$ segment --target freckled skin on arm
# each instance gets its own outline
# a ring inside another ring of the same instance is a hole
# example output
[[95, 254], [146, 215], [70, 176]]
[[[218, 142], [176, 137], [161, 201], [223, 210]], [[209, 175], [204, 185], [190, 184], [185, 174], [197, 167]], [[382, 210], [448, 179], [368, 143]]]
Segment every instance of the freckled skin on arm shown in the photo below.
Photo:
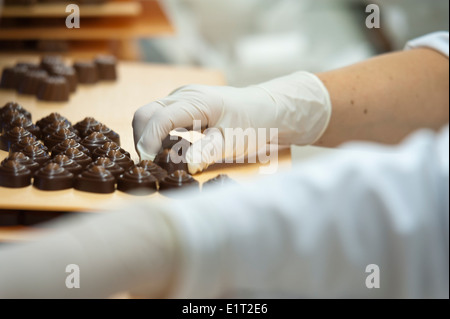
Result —
[[323, 73], [317, 74], [329, 91], [332, 103], [333, 111], [329, 126], [323, 136], [315, 145], [333, 147], [347, 141], [356, 140], [372, 141], [389, 144], [395, 144], [399, 142], [410, 133], [419, 128], [429, 128], [437, 130], [449, 122], [449, 61], [447, 57], [432, 49], [422, 48], [409, 51], [398, 52], [387, 54], [344, 68]]

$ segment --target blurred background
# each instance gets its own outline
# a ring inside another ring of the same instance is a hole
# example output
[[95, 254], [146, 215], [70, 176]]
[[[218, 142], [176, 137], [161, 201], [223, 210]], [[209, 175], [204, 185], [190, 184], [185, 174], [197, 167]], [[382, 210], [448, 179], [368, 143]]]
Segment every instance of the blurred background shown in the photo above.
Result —
[[[379, 53], [402, 48], [408, 39], [436, 30], [449, 30], [449, 0], [424, 1], [420, 0], [259, 0], [165, 0], [158, 1], [118, 0], [75, 0], [71, 1], [51, 0], [3, 0], [0, 29], [0, 52], [54, 52], [88, 56], [97, 53], [112, 53], [122, 59], [181, 65], [192, 65], [223, 70], [230, 85], [241, 86], [259, 82], [298, 70], [321, 71], [339, 67], [359, 61]], [[61, 26], [68, 14], [60, 8], [67, 3], [79, 3], [81, 8], [81, 28], [76, 30]], [[381, 29], [369, 29], [365, 28], [366, 6], [371, 3], [379, 4], [381, 12]]]

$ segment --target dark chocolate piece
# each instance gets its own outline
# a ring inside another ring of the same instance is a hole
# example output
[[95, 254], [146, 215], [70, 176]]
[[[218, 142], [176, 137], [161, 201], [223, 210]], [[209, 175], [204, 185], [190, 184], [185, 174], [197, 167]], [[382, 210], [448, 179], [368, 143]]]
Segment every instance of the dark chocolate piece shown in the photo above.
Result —
[[87, 170], [80, 174], [76, 177], [75, 182], [74, 188], [82, 191], [96, 193], [103, 193], [101, 194], [109, 193], [113, 193], [115, 190], [115, 179], [111, 173], [105, 167], [101, 166], [92, 166]]
[[5, 151], [9, 151], [12, 145], [21, 141], [23, 138], [28, 137], [33, 137], [33, 135], [28, 131], [22, 127], [13, 127], [13, 128], [7, 131], [6, 133], [1, 136], [0, 145], [0, 149], [4, 150]]
[[29, 186], [31, 183], [31, 171], [19, 162], [14, 160], [8, 160], [4, 161], [0, 167], [0, 186], [12, 188], [19, 188]]
[[79, 150], [88, 155], [90, 154], [89, 150], [83, 146], [78, 142], [74, 139], [67, 139], [61, 142], [51, 149], [51, 156], [53, 157], [57, 155], [62, 154], [67, 150], [70, 148], [74, 148]]
[[67, 139], [73, 139], [79, 142], [81, 140], [75, 133], [68, 129], [63, 128], [58, 130], [52, 134], [45, 137], [44, 142], [45, 145], [50, 149], [51, 149], [58, 144]]
[[40, 147], [38, 146], [29, 145], [24, 148], [22, 152], [32, 160], [37, 163], [41, 166], [45, 164], [50, 158], [49, 154]]
[[49, 125], [56, 121], [65, 121], [71, 125], [71, 124], [63, 115], [62, 117], [59, 113], [53, 112], [55, 113], [52, 113], [46, 117], [43, 118], [36, 122], [37, 127], [38, 126], [43, 130]]
[[29, 145], [33, 145], [37, 146], [41, 148], [45, 151], [48, 152], [48, 148], [43, 144], [39, 141], [37, 139], [35, 136], [29, 136], [22, 138], [20, 141], [12, 145], [10, 149], [11, 152], [20, 152], [26, 147]]
[[12, 67], [7, 67], [3, 69], [2, 75], [0, 83], [0, 88], [9, 89], [18, 89], [20, 83], [24, 76], [27, 72], [28, 71], [27, 67], [23, 66], [16, 66]]
[[87, 117], [81, 121], [76, 123], [73, 127], [78, 130], [80, 138], [83, 138], [90, 134], [89, 133], [90, 128], [102, 123], [99, 122], [95, 119], [91, 117]]
[[119, 134], [112, 130], [110, 128], [103, 124], [99, 123], [99, 124], [93, 126], [88, 129], [88, 134], [92, 133], [93, 132], [97, 132], [101, 133], [114, 142], [120, 146], [120, 138]]
[[97, 67], [95, 63], [91, 61], [79, 61], [75, 62], [73, 67], [74, 67], [77, 73], [78, 82], [82, 84], [92, 84], [97, 82], [98, 80], [98, 72]]
[[55, 163], [48, 163], [47, 165], [39, 170], [34, 174], [34, 178], [33, 185], [37, 188], [42, 190], [51, 191], [67, 189], [72, 188], [74, 175], [57, 164]]
[[17, 62], [15, 66], [18, 67], [25, 67], [30, 71], [40, 70], [42, 68], [37, 64], [29, 62]]
[[[17, 127], [21, 127], [25, 129], [38, 138], [40, 138], [41, 135], [40, 128], [32, 123], [32, 121], [26, 117], [18, 117], [10, 124], [10, 128]], [[7, 128], [7, 126], [4, 127]]]
[[188, 172], [188, 166], [186, 162], [182, 156], [178, 155], [175, 151], [169, 149], [165, 149], [161, 152], [156, 155], [154, 162], [156, 164], [165, 170], [170, 174], [174, 172], [174, 171], [181, 170]]
[[21, 211], [10, 211], [1, 209], [0, 212], [0, 227], [11, 226], [17, 226], [21, 224]]
[[89, 165], [91, 162], [92, 164], [92, 159], [85, 153], [76, 148], [68, 148], [63, 154], [77, 162], [77, 163], [83, 167], [83, 169]]
[[62, 56], [49, 55], [45, 55], [47, 56], [42, 57], [40, 65], [40, 67], [50, 73], [51, 73], [52, 69], [57, 66], [64, 66], [64, 63], [61, 57]]
[[79, 174], [83, 171], [83, 168], [76, 162], [65, 155], [56, 155], [50, 162], [58, 164], [61, 167], [65, 169], [71, 173], [75, 176]]
[[102, 133], [94, 132], [84, 138], [80, 143], [85, 147], [88, 148], [91, 153], [93, 153], [95, 149], [100, 147], [104, 145], [106, 143], [111, 141], [110, 139], [105, 136]]
[[127, 156], [122, 153], [118, 150], [110, 150], [106, 155], [107, 158], [116, 163], [124, 169], [125, 171], [131, 168], [134, 164], [134, 162]]
[[37, 94], [37, 99], [45, 101], [50, 101], [59, 102], [68, 101], [69, 99], [70, 90], [69, 85], [65, 77], [61, 76], [49, 76], [40, 83]]
[[220, 174], [215, 177], [211, 179], [210, 179], [204, 183], [203, 182], [202, 188], [207, 188], [215, 185], [218, 186], [225, 186], [231, 184], [236, 184], [236, 183], [233, 179], [229, 178], [229, 176], [225, 174]]
[[115, 56], [104, 55], [100, 55], [102, 56], [98, 56], [95, 60], [98, 70], [98, 75], [100, 80], [109, 80], [109, 81], [118, 79], [117, 78], [116, 66], [117, 62]]
[[190, 175], [186, 171], [178, 170], [166, 176], [162, 181], [159, 182], [159, 187], [160, 191], [172, 190], [173, 189], [188, 188], [195, 189], [199, 190], [199, 183]]
[[123, 174], [125, 170], [120, 166], [116, 163], [111, 161], [109, 158], [105, 157], [99, 157], [91, 164], [86, 168], [88, 169], [93, 166], [102, 166], [112, 173], [112, 174], [116, 179], [121, 175]]
[[10, 153], [8, 157], [2, 162], [2, 164], [9, 160], [13, 160], [18, 162], [26, 167], [30, 170], [32, 174], [40, 168], [40, 165], [36, 162], [31, 159], [22, 152], [12, 152], [14, 153]]
[[100, 157], [106, 156], [107, 153], [111, 150], [118, 150], [123, 154], [131, 158], [131, 157], [130, 153], [121, 148], [117, 143], [113, 142], [107, 142], [100, 147], [95, 149], [93, 153], [92, 152], [92, 157], [94, 160]]
[[68, 129], [76, 134], [78, 133], [78, 131], [74, 129], [71, 125], [67, 120], [65, 121], [57, 120], [50, 124], [45, 127], [42, 131], [42, 136], [46, 136], [51, 135], [60, 129]]
[[21, 220], [21, 224], [25, 226], [32, 226], [43, 223], [48, 222], [62, 216], [70, 214], [72, 214], [68, 212], [52, 211], [38, 211], [32, 210], [34, 211], [24, 211]]
[[7, 111], [2, 114], [1, 123], [2, 132], [4, 132], [11, 128], [12, 128], [12, 124], [16, 119], [21, 118], [25, 118], [25, 116], [24, 114], [17, 111], [11, 110], [13, 111]]
[[119, 177], [117, 186], [118, 190], [129, 193], [137, 193], [141, 195], [155, 192], [157, 188], [157, 179], [152, 174], [141, 167], [135, 167], [130, 170], [126, 171], [123, 175]]
[[61, 76], [65, 77], [69, 85], [70, 92], [75, 92], [77, 87], [78, 81], [77, 77], [76, 70], [72, 67], [61, 65], [56, 65], [52, 67], [50, 71], [49, 71], [51, 75], [56, 76]]
[[141, 167], [148, 171], [154, 176], [156, 177], [158, 181], [160, 181], [165, 177], [168, 175], [167, 171], [163, 169], [159, 166], [153, 162], [149, 160], [142, 160], [137, 166]]
[[36, 70], [32, 71], [28, 71], [22, 78], [18, 87], [18, 92], [21, 94], [25, 94], [36, 95], [41, 84], [48, 76], [47, 72], [43, 70]]
[[15, 102], [7, 102], [0, 110], [0, 115], [1, 115], [9, 111], [16, 111], [21, 113], [31, 120], [32, 118], [32, 117], [31, 113], [24, 108], [19, 104]]

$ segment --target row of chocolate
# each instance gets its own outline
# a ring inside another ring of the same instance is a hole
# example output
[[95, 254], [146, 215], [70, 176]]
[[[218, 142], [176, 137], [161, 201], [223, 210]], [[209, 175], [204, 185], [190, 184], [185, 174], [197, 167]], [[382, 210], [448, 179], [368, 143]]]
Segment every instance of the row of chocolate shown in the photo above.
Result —
[[25, 62], [20, 62], [13, 66], [3, 68], [0, 84], [0, 88], [9, 89], [15, 89], [18, 93], [23, 94], [35, 95], [38, 99], [48, 101], [67, 101], [71, 93], [76, 91], [78, 83], [85, 84], [93, 84], [101, 80], [113, 81], [117, 79], [116, 64], [116, 59], [112, 56], [99, 56], [92, 61], [77, 61], [71, 66], [65, 65], [61, 56], [44, 56], [41, 60], [40, 64], [36, 64]]
[[[17, 118], [31, 120], [31, 114], [22, 107], [16, 103], [7, 103], [0, 111], [0, 122], [5, 130], [0, 138], [2, 149], [10, 152], [8, 157], [2, 161], [0, 168], [0, 186], [15, 188], [25, 187], [31, 184], [42, 190], [60, 190], [74, 187], [79, 190], [97, 193], [110, 193], [115, 191], [117, 183], [117, 189], [126, 192], [152, 193], [158, 189], [163, 190], [190, 186], [199, 187], [198, 183], [192, 176], [187, 173], [187, 165], [183, 163], [174, 163], [172, 155], [181, 151], [173, 147], [175, 145], [185, 145], [186, 141], [178, 143], [179, 139], [168, 144], [163, 142], [164, 147], [155, 159], [155, 163], [151, 161], [142, 161], [136, 165], [132, 160], [129, 153], [120, 147], [120, 136], [93, 118], [86, 118], [72, 126], [70, 122], [58, 113], [53, 113], [31, 125], [23, 126], [13, 126], [16, 121], [8, 122], [12, 117], [11, 113], [23, 114]], [[210, 184], [222, 183], [228, 179], [224, 175], [211, 180]]]

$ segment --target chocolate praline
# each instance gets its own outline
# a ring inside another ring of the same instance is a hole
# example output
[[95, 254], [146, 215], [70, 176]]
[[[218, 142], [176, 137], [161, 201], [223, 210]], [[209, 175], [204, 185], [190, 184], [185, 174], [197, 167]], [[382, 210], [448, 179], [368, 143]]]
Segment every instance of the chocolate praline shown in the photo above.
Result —
[[73, 67], [71, 67], [63, 65], [55, 65], [49, 71], [51, 75], [56, 76], [61, 76], [65, 77], [69, 85], [70, 92], [75, 92], [77, 87], [78, 81], [76, 71]]
[[99, 55], [95, 60], [98, 69], [98, 73], [99, 79], [112, 81], [117, 79], [116, 65], [117, 63], [116, 59], [114, 56], [106, 55]]
[[8, 157], [2, 162], [2, 164], [9, 160], [13, 160], [18, 162], [26, 167], [30, 170], [32, 174], [40, 168], [40, 165], [36, 162], [31, 159], [22, 152], [12, 152], [14, 153], [10, 153]]
[[40, 67], [48, 72], [51, 72], [52, 69], [57, 66], [64, 66], [64, 63], [61, 56], [53, 55], [45, 55], [47, 56], [43, 56], [40, 63]]
[[83, 169], [89, 165], [91, 162], [92, 164], [92, 159], [85, 153], [76, 148], [68, 148], [63, 154], [77, 162], [77, 163], [83, 167]]
[[24, 108], [19, 104], [15, 102], [7, 102], [0, 110], [0, 114], [2, 114], [8, 111], [17, 111], [23, 114], [31, 120], [32, 118], [32, 117], [31, 113]]
[[113, 142], [107, 142], [100, 147], [95, 149], [93, 153], [92, 152], [92, 157], [94, 160], [100, 157], [106, 156], [107, 153], [111, 150], [118, 150], [123, 154], [131, 158], [131, 157], [130, 153], [121, 148], [117, 143]]
[[96, 125], [89, 128], [90, 129], [86, 132], [89, 134], [93, 132], [97, 132], [101, 133], [120, 146], [120, 135], [114, 131], [110, 129], [110, 128], [103, 124], [100, 123]]
[[1, 163], [0, 169], [0, 186], [11, 188], [19, 188], [29, 186], [31, 183], [31, 171], [19, 162], [14, 160], [8, 160]]
[[39, 87], [41, 84], [48, 76], [47, 72], [43, 70], [35, 70], [33, 71], [28, 71], [22, 78], [18, 87], [18, 93], [23, 94], [36, 95], [38, 92]]
[[52, 134], [45, 137], [44, 142], [45, 145], [50, 149], [51, 149], [58, 144], [67, 139], [73, 139], [79, 142], [81, 140], [80, 139], [75, 133], [68, 129], [63, 128], [56, 131]]
[[46, 136], [50, 135], [54, 133], [60, 129], [68, 129], [76, 134], [79, 133], [71, 126], [70, 122], [61, 120], [57, 120], [53, 122], [45, 127], [42, 131], [42, 136]]
[[123, 154], [118, 150], [110, 150], [106, 155], [107, 158], [116, 163], [124, 169], [125, 171], [131, 168], [134, 164], [134, 162], [127, 156]]
[[141, 167], [148, 171], [160, 181], [161, 180], [168, 175], [167, 171], [163, 169], [159, 166], [153, 162], [149, 160], [143, 160], [136, 166]]
[[25, 117], [25, 115], [17, 111], [13, 111], [7, 111], [3, 113], [1, 118], [0, 125], [1, 123], [2, 132], [4, 132], [11, 128], [12, 128], [12, 124], [16, 119]]
[[182, 170], [178, 170], [166, 176], [162, 181], [159, 182], [159, 187], [160, 191], [172, 190], [176, 189], [185, 188], [195, 189], [199, 190], [199, 183], [190, 175], [186, 172]]
[[3, 69], [2, 75], [0, 83], [0, 87], [6, 89], [18, 89], [19, 86], [21, 81], [28, 70], [28, 68], [24, 66], [15, 66], [13, 67], [7, 67]]
[[126, 171], [120, 166], [116, 163], [111, 161], [109, 158], [105, 157], [98, 157], [94, 162], [89, 165], [88, 165], [87, 169], [88, 169], [93, 166], [102, 166], [112, 173], [112, 174], [116, 179], [122, 174]]
[[229, 176], [225, 174], [220, 174], [215, 177], [210, 179], [204, 183], [203, 182], [202, 188], [207, 188], [213, 186], [224, 186], [232, 184], [236, 184], [236, 183], [233, 179], [229, 178]]
[[33, 135], [28, 131], [22, 127], [13, 127], [13, 128], [7, 131], [6, 133], [1, 136], [0, 145], [0, 149], [4, 150], [5, 151], [9, 151], [12, 145], [21, 141], [23, 138], [28, 137], [33, 137]]
[[10, 125], [11, 129], [13, 127], [22, 127], [38, 138], [42, 137], [41, 136], [41, 132], [39, 127], [33, 124], [31, 120], [26, 117], [18, 117], [20, 118], [16, 118]]
[[101, 166], [93, 166], [86, 170], [80, 174], [76, 177], [75, 182], [74, 188], [81, 191], [106, 194], [107, 193], [113, 193], [115, 190], [115, 179], [111, 173], [105, 167]]
[[95, 149], [102, 146], [106, 143], [111, 141], [111, 140], [101, 133], [95, 132], [94, 132], [84, 138], [80, 143], [85, 147], [88, 148], [91, 153], [93, 153]]
[[59, 165], [61, 167], [65, 169], [76, 176], [77, 175], [83, 171], [83, 168], [76, 162], [65, 155], [57, 155], [49, 162], [55, 163]]
[[48, 148], [43, 144], [39, 141], [37, 139], [35, 136], [28, 136], [23, 138], [18, 142], [12, 145], [10, 149], [11, 152], [21, 152], [26, 146], [31, 145], [37, 146], [41, 148], [45, 151], [48, 152]]
[[64, 121], [70, 124], [68, 125], [72, 125], [71, 124], [65, 117], [60, 114], [56, 112], [54, 112], [36, 122], [36, 125], [40, 127], [42, 131], [46, 126], [47, 126], [51, 124], [56, 121]]
[[141, 195], [155, 192], [157, 188], [157, 180], [152, 174], [141, 167], [135, 167], [125, 172], [122, 176], [119, 177], [117, 186], [118, 190], [129, 193], [137, 193]]
[[76, 61], [73, 66], [75, 69], [77, 73], [78, 82], [81, 84], [92, 84], [98, 82], [99, 78], [98, 77], [98, 72], [97, 67], [95, 63], [91, 61]]
[[78, 130], [80, 138], [83, 138], [90, 134], [89, 133], [90, 128], [99, 124], [101, 124], [100, 122], [95, 119], [91, 117], [86, 117], [81, 121], [76, 123], [73, 127]]
[[49, 76], [41, 81], [37, 93], [37, 97], [39, 100], [48, 101], [61, 102], [68, 101], [70, 92], [69, 85], [65, 77], [61, 76]]
[[61, 167], [55, 163], [48, 163], [34, 174], [34, 178], [33, 185], [37, 188], [42, 190], [51, 191], [67, 189], [72, 188], [74, 175], [65, 169]]
[[184, 158], [174, 151], [169, 149], [164, 149], [162, 152], [158, 153], [153, 162], [165, 170], [170, 174], [174, 172], [174, 171], [181, 170], [188, 172], [188, 166]]
[[87, 155], [91, 155], [88, 149], [83, 146], [78, 142], [74, 139], [67, 139], [54, 146], [51, 150], [51, 156], [53, 157], [55, 156], [63, 153], [70, 148], [74, 148], [79, 150]]
[[49, 154], [41, 148], [42, 147], [31, 145], [29, 145], [24, 148], [22, 152], [32, 160], [37, 163], [41, 166], [45, 164], [50, 158]]

